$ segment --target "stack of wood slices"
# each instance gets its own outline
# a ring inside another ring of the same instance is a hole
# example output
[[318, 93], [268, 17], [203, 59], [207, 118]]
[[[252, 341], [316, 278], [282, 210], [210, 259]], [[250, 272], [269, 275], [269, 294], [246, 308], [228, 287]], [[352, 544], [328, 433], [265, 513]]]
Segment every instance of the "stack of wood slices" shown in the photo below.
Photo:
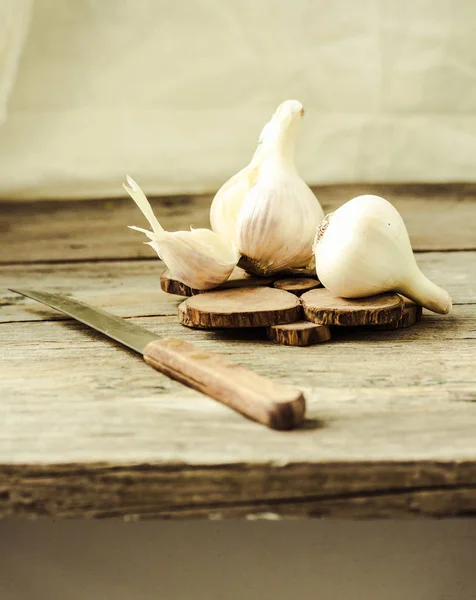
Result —
[[173, 278], [167, 270], [161, 276], [161, 288], [168, 293], [189, 297], [178, 306], [179, 322], [188, 327], [200, 329], [247, 328], [266, 328], [268, 338], [277, 343], [296, 346], [306, 346], [331, 340], [331, 328], [346, 326], [367, 326], [380, 329], [396, 329], [411, 326], [421, 319], [422, 307], [396, 293], [385, 293], [370, 297], [350, 300], [336, 297], [321, 285], [314, 272], [303, 269], [295, 269], [268, 277], [251, 275], [237, 267], [227, 281], [215, 289], [204, 292], [190, 287]]

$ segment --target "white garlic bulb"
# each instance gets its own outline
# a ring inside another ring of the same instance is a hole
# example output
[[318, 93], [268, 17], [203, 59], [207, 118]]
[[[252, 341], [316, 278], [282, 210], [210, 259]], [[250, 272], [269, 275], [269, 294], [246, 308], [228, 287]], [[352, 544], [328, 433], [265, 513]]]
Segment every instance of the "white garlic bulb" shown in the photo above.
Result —
[[388, 291], [397, 292], [434, 312], [445, 314], [451, 310], [452, 304], [449, 294], [429, 280], [420, 270], [413, 254], [408, 234], [403, 220], [397, 210], [385, 199], [372, 195], [363, 195], [350, 200], [325, 218], [317, 232], [314, 246], [317, 275], [322, 284], [335, 295], [346, 298], [355, 298], [364, 297]]
[[265, 275], [289, 268], [306, 267], [312, 262], [312, 246], [316, 229], [324, 217], [323, 211], [316, 197], [299, 175], [294, 164], [294, 147], [300, 121], [304, 113], [302, 104], [295, 100], [288, 100], [280, 105], [270, 121], [266, 126], [262, 140], [256, 181], [245, 197], [238, 218], [237, 231], [238, 247], [242, 257], [239, 264], [248, 270]]
[[239, 255], [235, 246], [225, 240], [209, 229], [193, 229], [186, 231], [166, 232], [155, 216], [145, 195], [139, 186], [131, 177], [127, 176], [127, 183], [124, 188], [135, 202], [148, 221], [153, 231], [133, 226], [130, 228], [144, 233], [151, 241], [147, 243], [154, 249], [167, 266], [173, 277], [190, 287], [201, 290], [211, 289], [226, 281], [237, 264]]

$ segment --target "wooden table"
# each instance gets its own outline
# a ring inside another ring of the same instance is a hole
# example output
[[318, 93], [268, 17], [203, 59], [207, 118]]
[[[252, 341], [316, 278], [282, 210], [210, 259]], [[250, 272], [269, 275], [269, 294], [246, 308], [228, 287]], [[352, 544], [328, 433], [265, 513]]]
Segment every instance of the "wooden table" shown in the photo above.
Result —
[[[162, 293], [158, 279], [163, 266], [138, 235], [125, 226], [145, 223], [131, 200], [18, 203], [0, 203], [1, 253], [0, 298], [0, 517], [34, 517], [41, 516], [150, 518], [154, 517], [265, 518], [323, 516], [346, 517], [475, 516], [476, 508], [476, 185], [406, 185], [402, 186], [334, 186], [315, 188], [326, 212], [363, 191], [381, 194], [392, 200], [405, 218], [421, 269], [453, 295], [454, 311], [445, 317], [427, 313], [417, 326], [399, 331], [344, 331], [335, 336], [335, 342], [306, 348], [280, 346], [242, 334], [193, 331], [178, 325], [176, 311], [180, 298]], [[308, 399], [308, 419], [303, 429], [285, 433], [268, 430], [237, 415], [225, 407], [151, 370], [137, 355], [53, 311], [6, 291], [7, 286], [30, 287], [68, 294], [128, 318], [163, 335], [175, 335], [217, 351], [262, 374], [302, 387]], [[168, 229], [207, 225], [210, 196], [157, 199], [156, 210]]]

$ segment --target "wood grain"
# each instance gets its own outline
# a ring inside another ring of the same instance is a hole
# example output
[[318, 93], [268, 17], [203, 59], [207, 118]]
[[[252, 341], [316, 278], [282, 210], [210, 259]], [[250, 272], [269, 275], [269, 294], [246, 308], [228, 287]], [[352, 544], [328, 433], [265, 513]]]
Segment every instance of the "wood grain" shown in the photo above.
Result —
[[[6, 264], [14, 262], [36, 262], [65, 260], [118, 259], [143, 257], [157, 260], [155, 252], [137, 239], [137, 235], [127, 229], [128, 225], [148, 226], [130, 198], [119, 198], [114, 200], [27, 202], [0, 202], [0, 232], [5, 249], [0, 255], [0, 261]], [[476, 250], [474, 223], [476, 216], [476, 184], [370, 185], [334, 185], [313, 187], [325, 211], [329, 212], [353, 197], [366, 193], [382, 195], [396, 206], [406, 223], [414, 249], [419, 251], [454, 250]], [[151, 200], [155, 211], [164, 227], [170, 230], [209, 226], [209, 211], [212, 195], [198, 196], [179, 196]]]
[[130, 520], [158, 518], [209, 518], [214, 520], [226, 518], [271, 519], [307, 517], [367, 518], [372, 517], [421, 517], [476, 516], [475, 465], [467, 462], [421, 461], [366, 461], [347, 464], [333, 462], [308, 464], [292, 463], [280, 465], [238, 463], [227, 466], [175, 464], [167, 467], [154, 463], [135, 463], [116, 465], [105, 463], [72, 463], [50, 465], [46, 468], [40, 465], [0, 465], [0, 518], [31, 518], [44, 517], [91, 518], [120, 517]]
[[277, 343], [293, 346], [308, 346], [327, 341], [331, 339], [331, 335], [329, 327], [324, 325], [317, 325], [308, 321], [299, 321], [295, 323], [280, 325], [275, 325], [267, 328], [267, 335], [269, 339]]
[[[72, 294], [80, 300], [126, 317], [162, 315], [173, 316], [177, 314], [177, 307], [182, 299], [165, 293], [160, 288], [159, 277], [164, 268], [162, 261], [131, 260], [131, 261], [12, 265], [0, 267], [0, 322], [64, 319], [58, 312], [36, 305], [25, 299], [8, 291], [7, 287], [39, 288], [63, 294]], [[476, 297], [476, 252], [421, 253], [416, 256], [418, 264], [425, 274], [449, 292], [455, 304], [470, 303], [474, 302]]]
[[21, 320], [64, 320], [65, 316], [52, 309], [35, 304], [18, 295], [8, 291], [8, 287], [20, 287], [44, 290], [65, 295], [72, 295], [79, 300], [104, 309], [123, 317], [155, 315], [176, 315], [178, 305], [182, 299], [164, 293], [160, 287], [160, 275], [164, 268], [162, 261], [143, 261], [92, 262], [91, 263], [39, 264], [0, 266], [0, 323]]
[[206, 328], [237, 328], [260, 327], [297, 321], [301, 315], [301, 305], [297, 297], [285, 291], [267, 287], [254, 287], [215, 291], [190, 297], [179, 305], [179, 322], [187, 327]]
[[287, 291], [296, 295], [296, 296], [300, 296], [304, 293], [320, 286], [320, 282], [316, 279], [307, 277], [300, 278], [294, 278], [278, 279], [273, 283], [273, 287]]
[[249, 418], [273, 429], [288, 430], [298, 426], [302, 423], [305, 412], [305, 400], [302, 392], [295, 388], [281, 384], [268, 378], [263, 377], [237, 364], [225, 360], [215, 353], [201, 350], [189, 342], [173, 338], [151, 341], [144, 350], [144, 358], [147, 364], [170, 377], [213, 398]]
[[[296, 362], [296, 349], [263, 341], [237, 340], [212, 332], [183, 329], [173, 317], [146, 317], [133, 320], [163, 335], [185, 337], [207, 351], [215, 351], [276, 380], [303, 387], [308, 399], [307, 419], [302, 430], [284, 434], [266, 430], [150, 369], [138, 356], [76, 323], [49, 321], [0, 325], [1, 370], [0, 437], [0, 514], [22, 516], [123, 516], [128, 518], [205, 516], [250, 517], [268, 512], [281, 516], [444, 516], [474, 514], [474, 471], [460, 477], [464, 465], [476, 465], [476, 375], [474, 364], [476, 317], [473, 306], [455, 306], [453, 314], [442, 317], [427, 313], [424, 320], [411, 329], [388, 332], [368, 330], [337, 330], [341, 343], [301, 348]], [[287, 472], [281, 495], [271, 483]], [[307, 490], [313, 483], [324, 497], [320, 500]], [[285, 471], [293, 463], [301, 470]], [[166, 485], [163, 477], [175, 475]]]
[[389, 324], [397, 321], [402, 317], [404, 300], [399, 294], [387, 293], [365, 298], [346, 299], [335, 297], [326, 288], [318, 288], [305, 293], [301, 298], [304, 314], [308, 320], [321, 325], [356, 326]]
[[246, 339], [238, 340], [225, 333], [191, 330], [181, 327], [174, 317], [146, 317], [133, 320], [165, 337], [179, 337], [197, 344], [205, 352], [214, 351], [259, 373], [302, 389], [307, 396], [309, 427], [283, 438], [239, 417], [224, 407], [150, 369], [138, 355], [75, 322], [51, 321], [0, 325], [1, 388], [0, 422], [9, 425], [0, 428], [0, 462], [141, 461], [187, 462], [292, 461], [414, 460], [437, 459], [457, 461], [476, 458], [476, 371], [473, 364], [476, 339], [476, 316], [473, 306], [456, 306], [452, 314], [444, 316], [425, 315], [425, 319], [412, 328], [388, 332], [365, 329], [336, 331], [340, 342], [299, 349], [299, 360], [295, 360], [297, 348]]
[[[274, 278], [270, 277], [261, 277], [250, 275], [240, 268], [236, 267], [229, 277], [229, 279], [215, 289], [230, 289], [242, 287], [267, 286], [272, 285]], [[160, 277], [161, 289], [167, 293], [183, 296], [192, 296], [211, 290], [200, 290], [192, 288], [181, 282], [173, 278], [169, 271], [165, 270]]]

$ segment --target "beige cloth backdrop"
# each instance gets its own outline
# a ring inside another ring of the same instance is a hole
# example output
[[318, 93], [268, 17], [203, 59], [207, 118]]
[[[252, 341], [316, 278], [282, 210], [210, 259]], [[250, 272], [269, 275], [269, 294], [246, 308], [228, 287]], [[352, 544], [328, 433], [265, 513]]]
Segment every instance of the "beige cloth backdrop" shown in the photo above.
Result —
[[[33, 0], [28, 30], [14, 82], [9, 87], [8, 111], [0, 130], [0, 196], [5, 198], [80, 197], [119, 195], [124, 174], [129, 171], [151, 194], [212, 191], [249, 160], [262, 126], [280, 101], [294, 97], [302, 101], [307, 111], [298, 148], [298, 167], [308, 182], [476, 180], [476, 2], [472, 0], [292, 0]], [[20, 42], [10, 45], [10, 64], [16, 63]], [[17, 39], [21, 41], [25, 18], [16, 23]], [[17, 10], [26, 10], [27, 3], [17, 0]], [[16, 0], [0, 0], [0, 12], [4, 6]]]

